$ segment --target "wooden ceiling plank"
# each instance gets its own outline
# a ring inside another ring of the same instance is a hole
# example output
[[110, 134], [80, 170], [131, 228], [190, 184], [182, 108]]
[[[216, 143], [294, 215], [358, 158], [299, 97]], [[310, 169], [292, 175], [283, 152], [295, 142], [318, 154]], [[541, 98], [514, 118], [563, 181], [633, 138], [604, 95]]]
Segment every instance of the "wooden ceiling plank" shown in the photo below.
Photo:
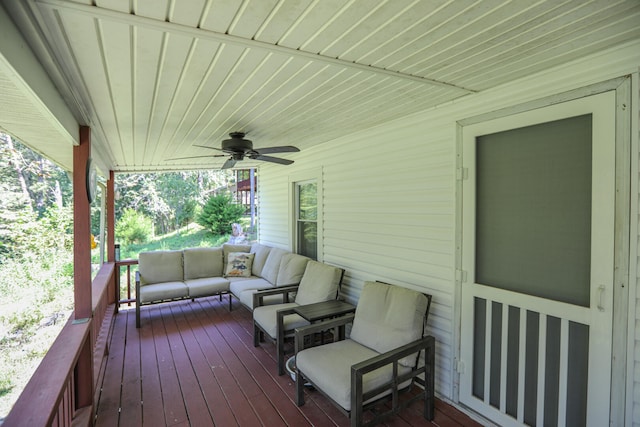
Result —
[[281, 0], [273, 10], [272, 14], [265, 21], [254, 35], [254, 39], [271, 44], [279, 44], [280, 41], [298, 21], [304, 13], [312, 4], [313, 0], [300, 0], [293, 2], [289, 2]]
[[[436, 75], [442, 78], [464, 78], [473, 70], [472, 75], [465, 78], [469, 79], [476, 75], [481, 75], [491, 69], [497, 74], [498, 64], [511, 62], [527, 56], [527, 52], [532, 49], [550, 49], [552, 43], [562, 44], [566, 38], [577, 31], [590, 32], [599, 19], [617, 11], [628, 11], [631, 2], [624, 2], [610, 7], [594, 9], [592, 4], [573, 3], [571, 8], [557, 14], [546, 14], [535, 20], [519, 30], [515, 29], [507, 33], [503, 42], [495, 45], [481, 54], [467, 57], [466, 61], [440, 70]], [[483, 83], [482, 88], [487, 88]]]
[[[488, 76], [493, 73], [499, 73], [502, 66], [509, 66], [521, 61], [526, 61], [531, 65], [530, 70], [539, 69], [539, 61], [534, 60], [531, 56], [559, 47], [558, 52], [554, 57], [556, 61], [567, 62], [558, 56], [561, 52], [565, 54], [570, 54], [574, 47], [568, 45], [568, 41], [589, 36], [595, 29], [599, 28], [598, 22], [602, 23], [610, 19], [612, 23], [618, 20], [620, 15], [627, 17], [635, 17], [635, 25], [640, 13], [640, 4], [636, 4], [633, 8], [629, 10], [629, 2], [597, 12], [580, 8], [574, 10], [562, 17], [562, 25], [558, 27], [549, 27], [550, 24], [544, 24], [518, 38], [520, 42], [512, 49], [497, 51], [495, 55], [484, 58], [466, 67], [460, 67], [453, 73], [448, 73], [447, 77], [470, 80], [482, 75]], [[473, 68], [473, 73], [468, 74], [469, 66]], [[486, 88], [486, 83], [480, 86]]]
[[247, 39], [253, 39], [256, 34], [266, 20], [270, 17], [279, 0], [246, 0], [240, 9], [229, 27], [228, 34]]
[[141, 163], [144, 156], [146, 143], [150, 132], [151, 118], [153, 114], [153, 104], [148, 100], [153, 100], [160, 69], [158, 65], [162, 55], [163, 43], [163, 34], [157, 31], [136, 27], [133, 32], [133, 65], [134, 84], [131, 96], [133, 108], [133, 115], [132, 119], [134, 132], [133, 138], [134, 150], [134, 156], [139, 162], [132, 160], [133, 163]]
[[398, 72], [385, 69], [323, 56], [314, 53], [293, 49], [278, 45], [273, 45], [255, 40], [246, 39], [228, 34], [222, 34], [163, 21], [157, 21], [143, 17], [106, 10], [91, 6], [87, 7], [82, 5], [63, 2], [59, 0], [41, 0], [38, 4], [44, 7], [57, 7], [66, 9], [73, 12], [90, 16], [97, 16], [104, 19], [111, 19], [123, 21], [131, 25], [141, 25], [178, 35], [183, 35], [187, 37], [196, 37], [208, 39], [220, 42], [242, 46], [247, 48], [263, 50], [281, 54], [302, 57], [314, 61], [323, 62], [341, 66], [355, 68], [365, 71], [389, 76], [397, 78], [412, 80], [432, 85], [449, 87], [464, 92], [471, 93], [476, 91], [468, 88], [463, 88], [456, 85], [423, 77], [403, 74]]
[[169, 5], [171, 2], [171, 0], [164, 0], [142, 1], [137, 0], [133, 2], [133, 8], [132, 13], [136, 15], [142, 16], [153, 19], [160, 20], [165, 20], [169, 19]]
[[201, 19], [206, 6], [206, 0], [189, 0], [188, 2], [182, 1], [175, 1], [170, 2], [168, 13], [168, 20], [174, 23], [193, 27], [197, 27]]
[[508, 34], [520, 33], [528, 25], [532, 25], [537, 20], [545, 20], [550, 17], [563, 13], [571, 7], [570, 0], [562, 4], [558, 3], [555, 8], [550, 8], [549, 2], [543, 1], [525, 8], [500, 22], [496, 21], [492, 26], [481, 32], [472, 34], [466, 39], [446, 50], [435, 48], [435, 54], [425, 58], [415, 65], [421, 69], [415, 72], [419, 74], [426, 75], [437, 72], [445, 67], [469, 61], [469, 58], [479, 55], [486, 50], [508, 39]]
[[218, 49], [211, 57], [206, 73], [205, 77], [201, 80], [194, 97], [190, 100], [189, 104], [180, 120], [175, 127], [173, 134], [167, 137], [177, 147], [176, 151], [186, 149], [192, 145], [192, 142], [187, 139], [187, 135], [192, 132], [205, 114], [205, 112], [212, 103], [224, 82], [236, 63], [243, 54], [246, 49], [236, 46], [220, 45]]
[[109, 89], [109, 103], [113, 109], [115, 132], [119, 133], [117, 140], [121, 143], [125, 159], [131, 158], [135, 159], [135, 149], [132, 118], [133, 114], [132, 95], [133, 91], [132, 58], [131, 48], [132, 44], [130, 26], [109, 21], [99, 21], [97, 27], [99, 34], [100, 51], [103, 57], [103, 65], [106, 78], [106, 84]]
[[161, 53], [158, 63], [159, 70], [155, 83], [152, 101], [152, 110], [149, 120], [149, 132], [146, 136], [145, 147], [145, 159], [153, 159], [160, 146], [166, 142], [160, 140], [160, 135], [162, 127], [170, 111], [171, 104], [175, 96], [175, 92], [178, 90], [183, 68], [185, 66], [191, 46], [193, 42], [193, 38], [181, 35], [176, 35], [164, 33]]
[[[489, 13], [499, 8], [504, 4], [504, 0], [483, 0], [455, 14], [450, 15], [448, 19], [442, 19], [440, 24], [434, 26], [427, 32], [419, 36], [413, 41], [392, 54], [387, 56], [376, 63], [380, 67], [383, 63], [385, 68], [401, 71], [417, 61], [431, 49], [435, 43], [444, 39], [448, 45], [450, 34], [463, 31], [466, 25], [479, 19]], [[502, 14], [506, 13], [503, 9]]]

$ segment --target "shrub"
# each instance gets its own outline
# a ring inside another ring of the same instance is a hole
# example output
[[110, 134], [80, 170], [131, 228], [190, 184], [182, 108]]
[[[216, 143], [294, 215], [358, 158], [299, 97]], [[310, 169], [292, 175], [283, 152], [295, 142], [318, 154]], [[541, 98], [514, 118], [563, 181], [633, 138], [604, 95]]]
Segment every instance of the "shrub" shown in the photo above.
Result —
[[230, 234], [232, 224], [238, 222], [246, 210], [242, 205], [233, 204], [230, 196], [224, 195], [216, 195], [209, 198], [198, 217], [198, 223], [210, 230], [213, 234], [220, 235]]
[[143, 214], [131, 209], [126, 209], [121, 218], [117, 221], [115, 229], [115, 235], [119, 242], [126, 244], [139, 243], [143, 243], [147, 241], [151, 238], [153, 230], [153, 221]]

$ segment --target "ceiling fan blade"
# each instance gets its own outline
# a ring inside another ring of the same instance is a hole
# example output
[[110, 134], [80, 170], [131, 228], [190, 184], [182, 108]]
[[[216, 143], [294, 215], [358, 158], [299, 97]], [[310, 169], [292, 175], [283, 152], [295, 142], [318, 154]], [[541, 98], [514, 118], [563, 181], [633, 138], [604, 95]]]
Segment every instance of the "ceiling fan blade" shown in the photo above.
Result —
[[195, 145], [195, 144], [192, 146], [202, 148], [211, 149], [219, 151], [223, 151], [223, 150], [219, 148], [206, 146], [200, 145]]
[[257, 160], [285, 165], [289, 165], [293, 163], [294, 163], [294, 161], [270, 156], [256, 155], [258, 156], [253, 156], [250, 158]]
[[276, 146], [272, 147], [268, 147], [256, 149], [254, 151], [261, 155], [264, 154], [280, 153], [289, 152], [297, 152], [301, 151], [296, 147], [292, 146]]
[[236, 160], [235, 160], [232, 158], [230, 158], [224, 163], [221, 169], [227, 169], [231, 168], [236, 164]]
[[192, 156], [175, 158], [171, 158], [164, 160], [167, 161], [181, 160], [188, 159], [202, 158], [221, 157], [226, 157], [226, 155], [222, 154], [218, 155], [208, 155]]

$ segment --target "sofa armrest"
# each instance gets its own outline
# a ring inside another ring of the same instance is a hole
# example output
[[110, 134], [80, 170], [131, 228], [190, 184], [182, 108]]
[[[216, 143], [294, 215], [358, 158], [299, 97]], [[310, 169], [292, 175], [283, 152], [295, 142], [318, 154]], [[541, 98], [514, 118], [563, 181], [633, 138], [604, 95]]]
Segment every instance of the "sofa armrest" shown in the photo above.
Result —
[[343, 316], [327, 320], [301, 327], [295, 329], [295, 350], [296, 354], [304, 349], [305, 338], [314, 334], [330, 329], [341, 327], [353, 322], [355, 314], [348, 314]]
[[136, 308], [136, 328], [140, 328], [140, 272], [136, 270], [135, 275], [135, 288]]
[[289, 302], [289, 293], [297, 291], [299, 285], [288, 285], [290, 286], [285, 286], [274, 288], [259, 289], [253, 295], [253, 308], [255, 308], [264, 305], [264, 297], [266, 296], [283, 294], [283, 302]]
[[[397, 402], [396, 398], [400, 385], [409, 380], [415, 379], [425, 387], [424, 392], [424, 416], [431, 421], [434, 415], [434, 366], [435, 340], [433, 336], [425, 336], [423, 338], [351, 366], [351, 402], [352, 414], [357, 420], [361, 419], [363, 403], [387, 390], [391, 390], [394, 396], [393, 402]], [[393, 376], [390, 382], [363, 393], [363, 376], [367, 373], [393, 363]], [[398, 375], [398, 365], [400, 360], [415, 353], [417, 358], [423, 349], [425, 353], [425, 365], [419, 367], [417, 359], [415, 368], [403, 375]], [[424, 373], [424, 380], [418, 377]]]

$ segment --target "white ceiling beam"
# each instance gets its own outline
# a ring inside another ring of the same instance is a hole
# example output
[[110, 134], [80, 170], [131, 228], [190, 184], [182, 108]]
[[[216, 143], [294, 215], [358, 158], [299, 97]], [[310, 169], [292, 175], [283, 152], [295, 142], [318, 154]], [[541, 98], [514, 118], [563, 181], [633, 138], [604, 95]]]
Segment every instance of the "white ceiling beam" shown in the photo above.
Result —
[[129, 25], [134, 25], [169, 33], [178, 34], [225, 44], [231, 44], [250, 49], [258, 49], [346, 68], [350, 68], [358, 70], [435, 86], [442, 87], [464, 93], [473, 93], [477, 91], [441, 81], [367, 65], [325, 56], [269, 43], [244, 38], [227, 34], [191, 27], [185, 25], [153, 19], [106, 9], [95, 6], [82, 4], [64, 0], [37, 0], [38, 5], [58, 10], [65, 10], [93, 17], [115, 21]]

